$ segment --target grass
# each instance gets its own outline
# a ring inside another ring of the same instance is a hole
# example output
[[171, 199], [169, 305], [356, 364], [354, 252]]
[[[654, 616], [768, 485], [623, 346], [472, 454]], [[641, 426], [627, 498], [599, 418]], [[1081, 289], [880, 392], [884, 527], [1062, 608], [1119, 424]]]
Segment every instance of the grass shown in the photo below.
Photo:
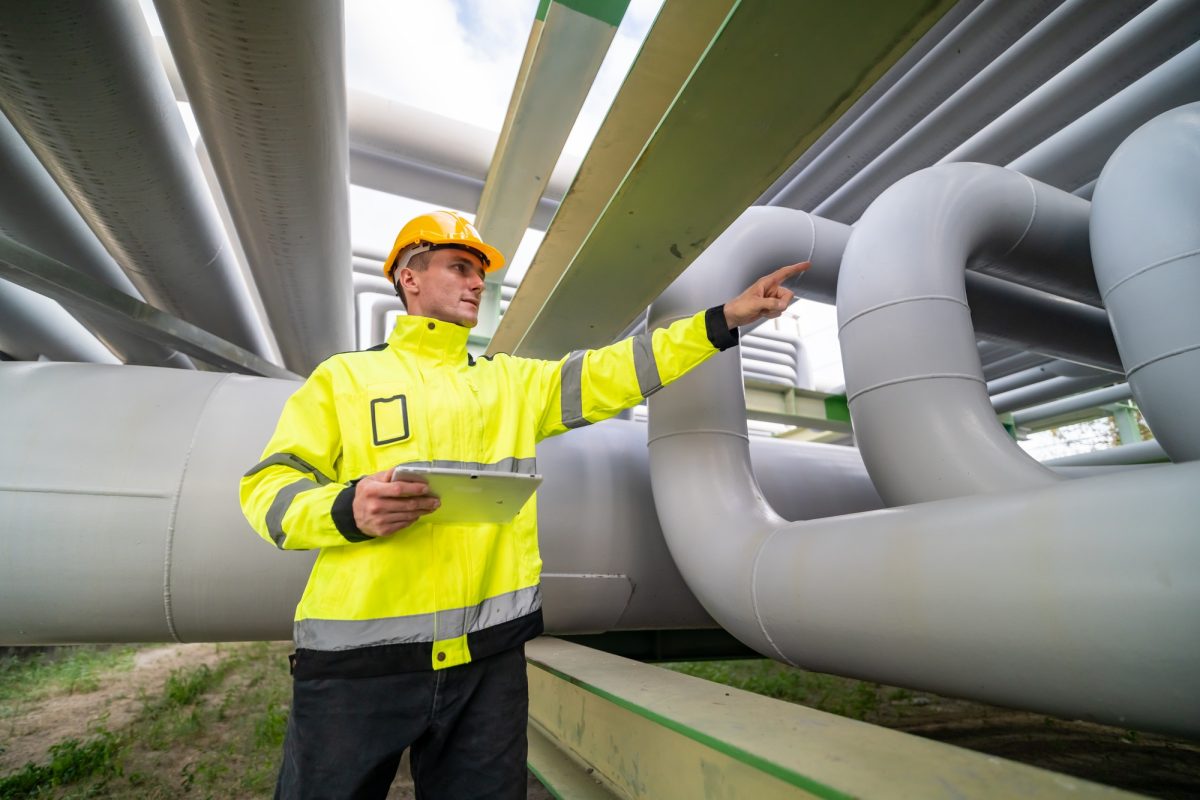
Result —
[[11, 775], [0, 779], [0, 800], [19, 800], [41, 796], [45, 791], [91, 778], [98, 778], [97, 785], [101, 785], [111, 776], [119, 775], [121, 771], [119, 760], [120, 743], [116, 736], [107, 731], [103, 731], [86, 743], [74, 738], [64, 740], [50, 747], [50, 762], [44, 765], [29, 763], [21, 770]]
[[0, 656], [0, 719], [10, 717], [27, 705], [52, 694], [71, 694], [91, 692], [98, 688], [100, 676], [115, 671], [130, 671], [136, 647], [130, 646], [77, 646], [59, 648], [50, 652], [40, 651], [30, 655], [6, 654]]
[[[114, 732], [101, 729], [88, 740], [67, 739], [53, 746], [46, 763], [30, 763], [12, 774], [0, 777], [0, 800], [99, 798], [130, 798], [134, 800], [162, 800], [179, 797], [269, 797], [272, 792], [290, 704], [290, 681], [286, 665], [287, 644], [258, 643], [219, 646], [217, 661], [172, 672], [157, 689], [140, 697], [140, 708], [133, 722]], [[121, 668], [121, 662], [90, 660], [91, 670], [79, 668], [81, 677], [103, 678], [101, 663]], [[25, 671], [45, 695], [51, 685], [64, 686], [35, 671]]]
[[768, 660], [742, 660], [734, 661], [673, 662], [658, 665], [675, 671], [778, 699], [801, 704], [824, 711], [859, 720], [875, 721], [889, 702], [904, 702], [912, 697], [906, 690], [881, 686], [877, 684], [802, 670]]

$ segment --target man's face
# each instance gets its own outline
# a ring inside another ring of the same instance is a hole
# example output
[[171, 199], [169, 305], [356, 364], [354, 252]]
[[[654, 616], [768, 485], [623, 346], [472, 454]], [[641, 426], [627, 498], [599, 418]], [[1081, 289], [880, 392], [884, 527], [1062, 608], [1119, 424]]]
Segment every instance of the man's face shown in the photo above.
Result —
[[445, 248], [431, 252], [428, 264], [424, 270], [400, 269], [398, 279], [404, 289], [409, 314], [423, 316], [472, 328], [477, 324], [480, 301], [485, 286], [485, 271], [481, 259], [473, 252], [455, 248]]

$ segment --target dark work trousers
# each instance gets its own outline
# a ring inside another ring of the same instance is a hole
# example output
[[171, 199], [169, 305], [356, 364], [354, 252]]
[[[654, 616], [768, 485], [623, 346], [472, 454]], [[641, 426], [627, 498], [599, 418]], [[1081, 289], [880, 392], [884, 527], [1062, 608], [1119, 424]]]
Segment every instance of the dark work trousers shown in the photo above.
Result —
[[283, 756], [275, 797], [290, 800], [301, 798], [385, 798], [405, 749], [409, 747], [417, 800], [466, 800], [476, 798], [525, 798], [527, 782], [526, 776], [528, 692], [523, 646], [484, 659], [434, 672], [403, 673], [378, 677], [294, 681], [293, 704], [287, 728]]

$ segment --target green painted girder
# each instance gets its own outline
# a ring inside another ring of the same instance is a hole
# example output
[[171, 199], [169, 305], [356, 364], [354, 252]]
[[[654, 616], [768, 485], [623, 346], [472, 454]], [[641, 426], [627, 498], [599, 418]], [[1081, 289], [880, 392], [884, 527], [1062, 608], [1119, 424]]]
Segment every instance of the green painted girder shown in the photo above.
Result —
[[111, 323], [127, 332], [169, 347], [218, 368], [232, 372], [276, 378], [299, 380], [300, 376], [257, 355], [194, 325], [127, 295], [81, 272], [6, 237], [0, 235], [0, 277], [50, 298], [74, 310]]
[[[475, 222], [483, 238], [511, 259], [528, 228], [564, 146], [610, 46], [629, 0], [592, 0], [580, 3], [549, 2], [538, 8], [497, 145], [482, 191]], [[476, 334], [487, 335], [493, 332], [499, 319], [500, 288], [504, 273], [503, 269], [489, 275]]]
[[783, 387], [746, 379], [745, 394], [748, 419], [791, 425], [804, 428], [843, 433], [851, 432], [851, 424], [845, 395], [828, 395], [823, 393], [791, 387]]
[[525, 332], [504, 338], [518, 355], [554, 358], [571, 349], [601, 345], [613, 340], [663, 290], [955, 3], [951, 0], [874, 0], [852, 3], [739, 0], [634, 162], [558, 280], [545, 295]]
[[526, 644], [529, 686], [530, 766], [558, 798], [754, 798], [931, 798], [1116, 798], [1134, 795], [1081, 780], [688, 676], [544, 636]]
[[514, 352], [608, 201], [613, 196], [694, 67], [728, 15], [737, 0], [666, 0], [572, 183], [559, 206], [551, 224], [490, 344], [489, 352]]

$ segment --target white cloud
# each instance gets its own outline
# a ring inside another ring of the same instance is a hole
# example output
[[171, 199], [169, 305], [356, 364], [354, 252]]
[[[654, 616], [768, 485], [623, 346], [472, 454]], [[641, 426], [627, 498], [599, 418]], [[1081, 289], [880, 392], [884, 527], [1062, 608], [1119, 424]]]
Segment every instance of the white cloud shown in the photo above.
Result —
[[351, 86], [496, 131], [500, 130], [536, 10], [536, 0], [510, 0], [486, 2], [482, 0], [405, 0], [349, 0], [345, 6], [347, 53], [347, 83]]

